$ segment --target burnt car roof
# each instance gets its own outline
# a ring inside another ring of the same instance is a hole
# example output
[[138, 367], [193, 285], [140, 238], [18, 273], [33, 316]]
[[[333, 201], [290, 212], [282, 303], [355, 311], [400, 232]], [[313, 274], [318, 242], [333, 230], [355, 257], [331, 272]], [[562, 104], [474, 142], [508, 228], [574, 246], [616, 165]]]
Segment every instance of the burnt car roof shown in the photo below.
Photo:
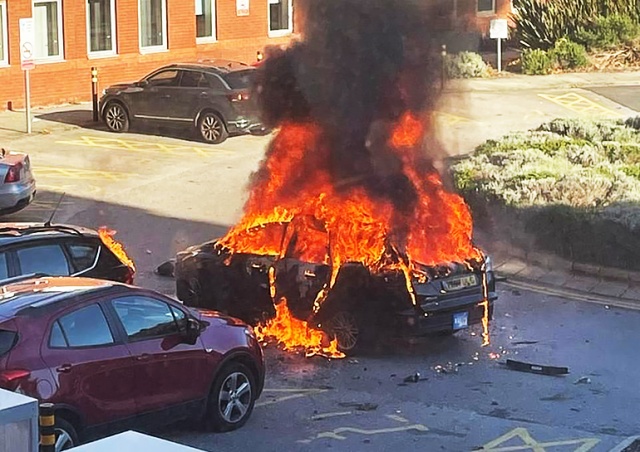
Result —
[[78, 226], [63, 224], [56, 224], [50, 225], [42, 223], [0, 223], [0, 246], [4, 244], [21, 242], [29, 240], [42, 238], [78, 236], [91, 237], [98, 237], [97, 231], [87, 228]]

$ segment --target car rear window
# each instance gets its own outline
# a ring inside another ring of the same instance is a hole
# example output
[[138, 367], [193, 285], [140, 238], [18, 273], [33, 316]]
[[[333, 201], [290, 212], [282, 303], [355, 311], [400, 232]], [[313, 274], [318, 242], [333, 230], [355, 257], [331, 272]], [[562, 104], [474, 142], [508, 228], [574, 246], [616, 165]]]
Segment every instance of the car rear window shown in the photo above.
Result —
[[70, 274], [67, 259], [60, 245], [42, 245], [23, 248], [17, 251], [17, 255], [20, 262], [22, 274], [41, 273], [52, 276], [67, 276]]
[[255, 72], [254, 68], [249, 70], [246, 70], [234, 72], [225, 75], [224, 78], [227, 83], [231, 89], [244, 89], [251, 88], [254, 82], [255, 76]]
[[78, 272], [88, 269], [94, 265], [98, 249], [97, 244], [69, 244], [67, 246], [75, 271]]
[[4, 330], [0, 330], [0, 356], [4, 355], [10, 351], [16, 343], [18, 338], [18, 334], [16, 332]]

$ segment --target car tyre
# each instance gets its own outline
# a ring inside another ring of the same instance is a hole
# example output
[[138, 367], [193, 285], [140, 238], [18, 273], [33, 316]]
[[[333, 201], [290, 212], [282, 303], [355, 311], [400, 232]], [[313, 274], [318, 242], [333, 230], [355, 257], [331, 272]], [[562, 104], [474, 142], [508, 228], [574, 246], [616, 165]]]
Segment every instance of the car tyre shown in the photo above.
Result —
[[216, 377], [209, 398], [207, 411], [204, 419], [206, 428], [218, 432], [225, 432], [237, 429], [243, 426], [251, 415], [255, 402], [257, 388], [253, 374], [245, 365], [236, 362], [225, 365]]
[[219, 144], [225, 141], [229, 135], [225, 124], [221, 117], [217, 114], [212, 112], [203, 112], [198, 121], [198, 133], [202, 140], [211, 144]]
[[58, 452], [70, 449], [79, 445], [79, 441], [77, 433], [72, 424], [59, 416], [56, 416], [54, 429], [56, 441], [55, 444], [55, 452]]
[[330, 318], [325, 327], [326, 331], [329, 335], [337, 340], [339, 350], [345, 353], [352, 353], [361, 348], [363, 340], [362, 333], [362, 327], [355, 314], [351, 311], [346, 310], [342, 310], [337, 312]]
[[130, 123], [128, 113], [123, 105], [118, 102], [112, 101], [107, 104], [104, 111], [104, 121], [108, 129], [113, 132], [122, 133], [129, 131]]

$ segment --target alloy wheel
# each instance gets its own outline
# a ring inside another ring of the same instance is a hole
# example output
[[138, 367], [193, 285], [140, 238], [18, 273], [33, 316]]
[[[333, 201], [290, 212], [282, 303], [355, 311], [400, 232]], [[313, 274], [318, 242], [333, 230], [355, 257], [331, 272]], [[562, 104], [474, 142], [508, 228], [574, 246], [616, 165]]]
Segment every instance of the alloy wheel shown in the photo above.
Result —
[[335, 337], [337, 339], [339, 348], [343, 351], [349, 351], [355, 348], [357, 344], [360, 332], [356, 318], [351, 312], [345, 311], [340, 311], [333, 316], [329, 323], [329, 330]]
[[242, 420], [250, 409], [252, 401], [252, 392], [251, 383], [248, 377], [243, 372], [233, 372], [227, 376], [221, 387], [218, 398], [218, 408], [223, 419], [230, 424], [234, 424]]
[[123, 107], [118, 104], [112, 104], [107, 110], [105, 117], [105, 121], [108, 127], [112, 130], [118, 132], [123, 131], [127, 120], [126, 113], [123, 108]]
[[69, 432], [68, 432], [63, 429], [59, 428], [55, 428], [56, 439], [55, 446], [55, 452], [60, 452], [64, 450], [70, 449], [75, 446], [72, 437]]
[[211, 114], [207, 114], [202, 120], [200, 128], [201, 134], [204, 139], [209, 142], [217, 142], [223, 134], [223, 125], [217, 116]]

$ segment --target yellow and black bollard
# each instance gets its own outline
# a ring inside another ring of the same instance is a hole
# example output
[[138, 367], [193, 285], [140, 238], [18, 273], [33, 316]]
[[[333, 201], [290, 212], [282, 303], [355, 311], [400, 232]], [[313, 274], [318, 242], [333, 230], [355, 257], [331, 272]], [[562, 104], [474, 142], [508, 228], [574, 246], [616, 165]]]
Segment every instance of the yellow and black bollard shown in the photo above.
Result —
[[93, 121], [96, 122], [99, 120], [98, 101], [98, 71], [96, 67], [91, 67], [91, 78], [92, 94], [93, 116]]
[[55, 419], [53, 407], [53, 404], [49, 403], [42, 403], [39, 407], [39, 417], [40, 439], [40, 445], [39, 452], [55, 452], [55, 444], [56, 440], [55, 435]]

